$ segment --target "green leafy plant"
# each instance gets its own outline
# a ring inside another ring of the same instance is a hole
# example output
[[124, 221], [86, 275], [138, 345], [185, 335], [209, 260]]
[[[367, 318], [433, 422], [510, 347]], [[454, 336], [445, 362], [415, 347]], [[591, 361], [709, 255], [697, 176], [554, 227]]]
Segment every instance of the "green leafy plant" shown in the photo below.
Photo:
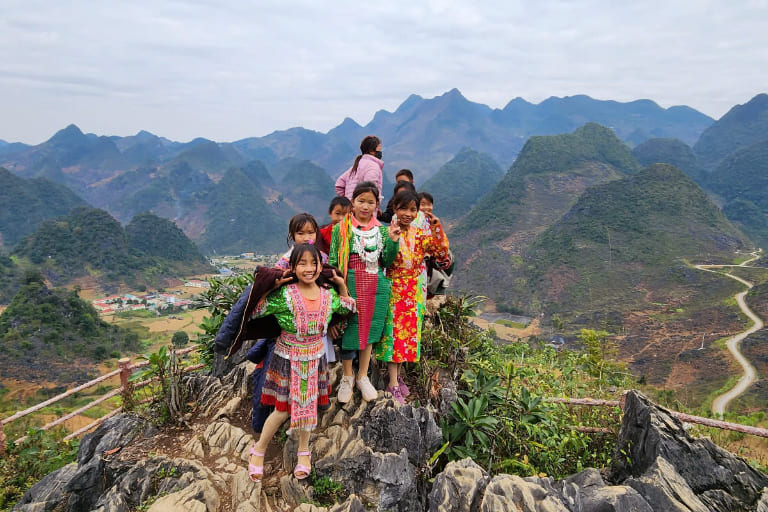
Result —
[[[183, 370], [179, 363], [174, 346], [161, 347], [157, 352], [140, 356], [149, 364], [131, 376], [131, 383], [149, 379], [151, 382], [143, 389], [147, 389], [157, 397], [160, 408], [160, 417], [162, 421], [176, 423], [182, 420], [185, 410], [185, 389], [182, 384]], [[160, 385], [158, 390], [154, 386], [155, 381]]]
[[310, 475], [310, 481], [313, 488], [312, 497], [315, 504], [326, 507], [345, 500], [348, 494], [341, 483], [334, 480], [327, 476], [320, 476], [313, 471]]
[[209, 280], [210, 287], [195, 298], [194, 305], [197, 309], [207, 309], [211, 315], [203, 318], [202, 322], [199, 326], [203, 332], [198, 337], [197, 342], [200, 346], [199, 355], [201, 361], [209, 368], [213, 365], [214, 357], [213, 345], [215, 337], [228, 313], [247, 287], [252, 283], [254, 278], [253, 273], [240, 275], [213, 278]]
[[[576, 397], [605, 397], [603, 386], [609, 383], [618, 387], [628, 387], [633, 384], [629, 375], [612, 359], [613, 353], [604, 335], [598, 334], [590, 337], [587, 351], [556, 350], [533, 339], [517, 343], [494, 342], [492, 335], [471, 325], [468, 309], [454, 304], [436, 322], [443, 322], [437, 333], [430, 332], [426, 350], [422, 350], [422, 372], [449, 372], [453, 363], [460, 374], [458, 396], [440, 420], [444, 442], [428, 461], [433, 470], [438, 470], [448, 461], [471, 457], [492, 472], [506, 472], [524, 475], [550, 475], [561, 478], [587, 467], [603, 467], [611, 461], [616, 437], [605, 432], [618, 431], [620, 410], [572, 406], [550, 402], [545, 397], [563, 396]], [[443, 333], [457, 337], [451, 341], [442, 337]], [[454, 361], [448, 359], [451, 354], [460, 355]]]
[[12, 442], [7, 443], [6, 453], [0, 460], [0, 511], [10, 510], [27, 489], [44, 476], [76, 460], [79, 446], [79, 440], [63, 441], [64, 432], [60, 430], [52, 431], [44, 431], [32, 428], [27, 431], [27, 439], [17, 445]]

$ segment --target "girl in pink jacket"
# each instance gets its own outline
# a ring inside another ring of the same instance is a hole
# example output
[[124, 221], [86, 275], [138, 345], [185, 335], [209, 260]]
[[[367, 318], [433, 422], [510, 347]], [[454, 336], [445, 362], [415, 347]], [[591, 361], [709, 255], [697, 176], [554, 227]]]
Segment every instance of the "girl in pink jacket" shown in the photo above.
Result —
[[353, 192], [358, 183], [370, 181], [376, 184], [379, 191], [379, 204], [383, 200], [382, 189], [383, 172], [382, 171], [383, 167], [381, 147], [381, 142], [379, 138], [370, 134], [364, 138], [360, 145], [361, 155], [357, 156], [352, 167], [343, 173], [338, 179], [335, 184], [335, 191], [338, 196], [346, 196], [351, 202]]

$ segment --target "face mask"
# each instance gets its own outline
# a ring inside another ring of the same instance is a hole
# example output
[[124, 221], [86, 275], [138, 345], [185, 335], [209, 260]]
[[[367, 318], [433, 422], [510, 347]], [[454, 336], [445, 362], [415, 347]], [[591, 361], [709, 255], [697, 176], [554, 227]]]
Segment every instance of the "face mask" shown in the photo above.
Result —
[[379, 159], [382, 159], [382, 152], [380, 151], [376, 151], [374, 154], [375, 157]]

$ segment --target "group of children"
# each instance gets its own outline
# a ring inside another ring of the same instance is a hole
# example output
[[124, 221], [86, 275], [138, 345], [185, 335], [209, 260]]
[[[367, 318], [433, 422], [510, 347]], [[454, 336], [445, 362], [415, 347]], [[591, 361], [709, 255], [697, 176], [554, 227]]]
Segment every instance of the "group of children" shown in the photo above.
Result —
[[[248, 359], [263, 365], [254, 375], [254, 399], [253, 428], [262, 434], [250, 450], [249, 475], [255, 481], [262, 479], [264, 455], [270, 441], [282, 423], [290, 417], [290, 430], [298, 432], [298, 463], [293, 474], [301, 480], [311, 472], [309, 434], [317, 425], [319, 410], [328, 407], [330, 390], [328, 364], [336, 360], [334, 340], [339, 342], [343, 373], [337, 394], [339, 403], [349, 402], [356, 386], [365, 401], [375, 400], [377, 392], [367, 376], [372, 355], [387, 364], [389, 379], [386, 390], [402, 405], [409, 391], [403, 377], [403, 362], [418, 362], [427, 290], [427, 262], [440, 271], [452, 264], [447, 237], [439, 220], [432, 212], [433, 200], [428, 193], [416, 194], [411, 171], [403, 170], [397, 173], [394, 195], [383, 212], [380, 208], [380, 191], [374, 182], [366, 181], [356, 183], [350, 197], [336, 196], [329, 206], [330, 224], [320, 227], [312, 215], [305, 213], [294, 216], [289, 223], [289, 251], [281, 257], [274, 270], [260, 268], [252, 285], [233, 307], [215, 342], [233, 354], [243, 340], [264, 336], [249, 350]], [[356, 375], [353, 366], [355, 357], [359, 361]]]

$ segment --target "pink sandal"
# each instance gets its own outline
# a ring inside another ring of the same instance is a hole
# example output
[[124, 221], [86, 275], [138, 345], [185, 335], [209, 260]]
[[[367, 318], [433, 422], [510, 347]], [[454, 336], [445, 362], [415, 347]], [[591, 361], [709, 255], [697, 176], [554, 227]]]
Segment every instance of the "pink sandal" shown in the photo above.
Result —
[[[307, 466], [302, 464], [297, 464], [294, 470], [294, 475], [297, 479], [302, 480], [308, 477], [311, 471], [311, 466]], [[311, 458], [311, 451], [301, 451], [297, 453], [297, 456], [307, 456]]]
[[[262, 465], [258, 466], [252, 464], [249, 459], [248, 470], [249, 476], [252, 481], [257, 482], [261, 481], [264, 471], [263, 460]], [[250, 449], [250, 455], [263, 458], [266, 454], [263, 452], [258, 452], [255, 448], [256, 444], [253, 444]]]

